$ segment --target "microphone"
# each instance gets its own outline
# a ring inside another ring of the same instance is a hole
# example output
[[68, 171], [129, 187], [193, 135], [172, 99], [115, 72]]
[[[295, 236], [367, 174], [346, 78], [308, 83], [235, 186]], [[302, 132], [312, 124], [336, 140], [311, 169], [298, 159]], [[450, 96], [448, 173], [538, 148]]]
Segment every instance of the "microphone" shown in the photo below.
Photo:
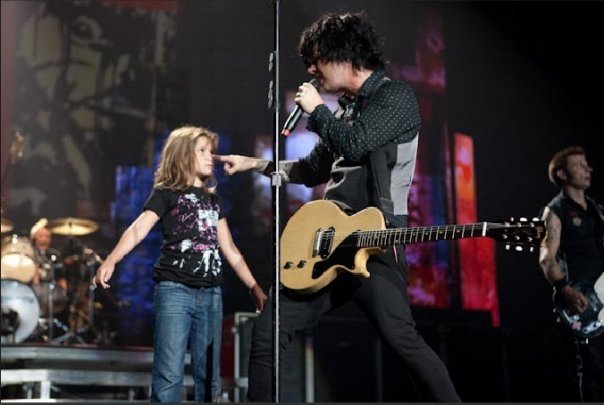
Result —
[[[296, 106], [287, 119], [282, 130], [281, 135], [285, 136], [289, 136], [296, 126], [302, 115], [303, 110], [300, 106], [296, 104]], [[313, 85], [319, 91], [320, 84], [317, 79], [312, 79], [309, 83]]]

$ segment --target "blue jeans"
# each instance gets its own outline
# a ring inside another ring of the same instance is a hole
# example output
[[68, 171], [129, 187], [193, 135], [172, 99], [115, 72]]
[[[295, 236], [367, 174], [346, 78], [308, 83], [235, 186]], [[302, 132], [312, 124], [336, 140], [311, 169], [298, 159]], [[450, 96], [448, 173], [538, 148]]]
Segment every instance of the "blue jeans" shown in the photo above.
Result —
[[151, 402], [181, 402], [183, 398], [184, 366], [187, 343], [190, 345], [192, 366], [195, 390], [195, 401], [208, 401], [220, 394], [220, 353], [222, 322], [222, 293], [220, 287], [202, 288], [195, 288], [171, 281], [162, 281], [155, 285], [154, 298], [155, 326], [154, 331], [154, 358], [152, 376]]

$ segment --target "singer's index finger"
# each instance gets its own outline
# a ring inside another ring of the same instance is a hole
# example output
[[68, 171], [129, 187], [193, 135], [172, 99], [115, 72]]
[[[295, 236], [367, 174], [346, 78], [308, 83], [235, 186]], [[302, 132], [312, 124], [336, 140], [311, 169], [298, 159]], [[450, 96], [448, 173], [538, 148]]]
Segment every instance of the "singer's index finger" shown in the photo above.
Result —
[[213, 154], [212, 156], [213, 160], [223, 162], [226, 160], [224, 156], [220, 155]]

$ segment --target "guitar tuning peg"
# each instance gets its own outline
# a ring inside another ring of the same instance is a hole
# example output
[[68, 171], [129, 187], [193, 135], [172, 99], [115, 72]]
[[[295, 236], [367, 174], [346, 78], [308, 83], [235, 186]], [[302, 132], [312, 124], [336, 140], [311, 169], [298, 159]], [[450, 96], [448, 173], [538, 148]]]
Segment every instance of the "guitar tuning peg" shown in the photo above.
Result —
[[515, 250], [521, 252], [519, 251], [523, 251], [523, 247], [521, 246], [515, 246]]
[[530, 252], [534, 252], [534, 246], [530, 246], [529, 251]]
[[534, 217], [533, 216], [532, 221], [536, 222], [541, 220], [540, 219], [536, 217]]
[[518, 220], [520, 220], [520, 222], [528, 222], [527, 218], [526, 217], [522, 217]]
[[505, 245], [505, 249], [508, 250], [510, 250], [510, 244], [506, 243]]

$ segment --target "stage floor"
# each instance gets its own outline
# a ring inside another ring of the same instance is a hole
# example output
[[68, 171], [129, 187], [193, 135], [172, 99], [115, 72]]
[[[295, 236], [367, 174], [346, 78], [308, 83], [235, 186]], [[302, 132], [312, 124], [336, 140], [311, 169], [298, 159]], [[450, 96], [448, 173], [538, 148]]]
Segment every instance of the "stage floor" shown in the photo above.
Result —
[[[41, 400], [46, 401], [50, 399], [73, 400], [93, 399], [98, 400], [144, 400], [148, 399], [153, 357], [152, 349], [148, 347], [100, 347], [93, 345], [58, 346], [39, 344], [6, 344], [1, 346], [1, 367], [2, 401], [11, 400]], [[187, 353], [185, 364], [185, 388], [192, 388], [193, 382], [190, 373], [190, 357]]]

